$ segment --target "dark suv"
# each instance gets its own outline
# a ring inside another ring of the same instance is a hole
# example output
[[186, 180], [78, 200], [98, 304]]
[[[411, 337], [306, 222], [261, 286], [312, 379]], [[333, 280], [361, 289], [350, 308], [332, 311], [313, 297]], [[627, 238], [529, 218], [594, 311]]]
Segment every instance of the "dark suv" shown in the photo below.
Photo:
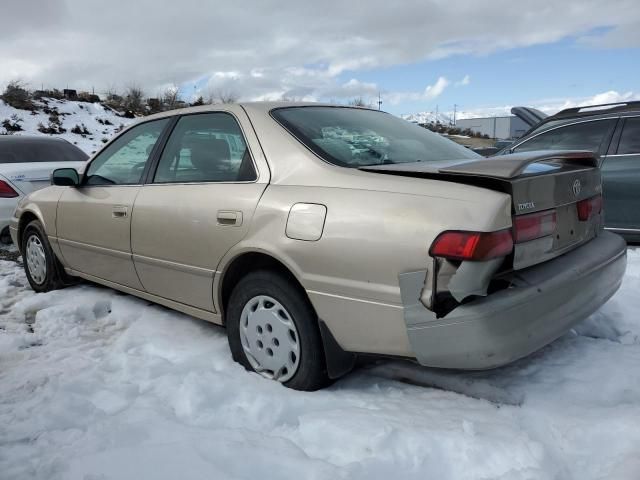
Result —
[[640, 101], [633, 102], [599, 105], [566, 109], [554, 115], [545, 118], [533, 127], [523, 136], [498, 154], [539, 150], [590, 150], [599, 153], [602, 159], [603, 191], [604, 195], [605, 227], [624, 236], [627, 241], [640, 242]]

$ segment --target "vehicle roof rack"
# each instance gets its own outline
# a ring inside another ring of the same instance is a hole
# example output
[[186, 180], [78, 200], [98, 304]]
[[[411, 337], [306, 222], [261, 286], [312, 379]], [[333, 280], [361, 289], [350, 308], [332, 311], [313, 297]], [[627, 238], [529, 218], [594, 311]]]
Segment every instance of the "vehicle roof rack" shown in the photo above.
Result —
[[581, 114], [586, 115], [591, 115], [600, 113], [604, 113], [624, 111], [640, 109], [640, 101], [628, 101], [624, 102], [619, 102], [603, 104], [583, 106], [564, 109], [552, 116], [554, 118], [579, 115]]

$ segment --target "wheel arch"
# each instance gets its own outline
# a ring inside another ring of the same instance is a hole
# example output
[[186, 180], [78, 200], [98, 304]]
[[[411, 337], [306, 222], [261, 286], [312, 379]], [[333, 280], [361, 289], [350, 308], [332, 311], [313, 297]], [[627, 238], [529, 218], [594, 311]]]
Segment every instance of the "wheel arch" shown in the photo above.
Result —
[[217, 298], [221, 316], [224, 324], [224, 314], [233, 289], [242, 278], [253, 271], [264, 270], [276, 271], [294, 282], [313, 309], [313, 307], [304, 287], [298, 277], [294, 274], [292, 269], [279, 259], [272, 255], [258, 250], [253, 250], [240, 253], [229, 261], [223, 270], [220, 278]]
[[323, 346], [328, 376], [332, 379], [336, 379], [347, 373], [354, 367], [356, 360], [356, 354], [343, 350], [325, 322], [320, 318], [305, 289], [298, 277], [294, 274], [292, 269], [279, 259], [267, 253], [255, 250], [242, 252], [228, 262], [221, 275], [218, 290], [218, 302], [222, 323], [226, 322], [224, 316], [228, 302], [234, 287], [243, 277], [253, 271], [268, 269], [281, 273], [293, 282], [307, 301], [314, 313], [317, 321]]
[[23, 233], [28, 224], [37, 219], [43, 226], [46, 233], [46, 228], [44, 223], [42, 219], [38, 214], [31, 210], [26, 210], [21, 213], [19, 218], [17, 235], [18, 243], [16, 246], [19, 250], [21, 249]]

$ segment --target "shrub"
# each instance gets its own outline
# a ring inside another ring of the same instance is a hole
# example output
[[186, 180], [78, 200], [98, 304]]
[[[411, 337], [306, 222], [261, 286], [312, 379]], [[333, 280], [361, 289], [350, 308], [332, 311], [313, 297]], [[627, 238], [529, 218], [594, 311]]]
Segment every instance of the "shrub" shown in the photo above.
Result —
[[79, 92], [77, 100], [80, 102], [92, 103], [96, 103], [100, 102], [100, 98], [98, 95], [86, 92]]
[[78, 125], [77, 124], [71, 129], [71, 133], [82, 135], [90, 135], [91, 133], [84, 124]]
[[8, 119], [3, 120], [2, 124], [8, 135], [19, 131], [23, 131], [23, 127], [19, 124], [24, 121], [15, 114]]
[[50, 134], [61, 134], [66, 132], [66, 129], [62, 127], [58, 117], [50, 116], [49, 118], [49, 122], [46, 127], [42, 122], [38, 124], [38, 129], [41, 133]]
[[17, 80], [9, 82], [1, 96], [2, 100], [9, 105], [17, 109], [29, 110], [33, 110], [35, 106], [34, 105], [29, 92], [25, 87], [23, 83]]

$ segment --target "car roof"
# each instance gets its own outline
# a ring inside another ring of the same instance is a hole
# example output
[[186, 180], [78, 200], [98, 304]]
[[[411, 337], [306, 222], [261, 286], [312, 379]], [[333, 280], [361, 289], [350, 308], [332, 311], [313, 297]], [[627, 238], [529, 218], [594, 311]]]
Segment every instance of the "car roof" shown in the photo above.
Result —
[[[192, 113], [200, 113], [204, 112], [225, 110], [237, 106], [249, 108], [254, 111], [258, 110], [267, 113], [276, 108], [291, 107], [327, 107], [348, 108], [364, 110], [370, 110], [378, 112], [378, 109], [355, 106], [316, 102], [269, 101], [252, 101], [248, 102], [241, 102], [225, 104], [215, 104], [196, 106], [170, 110], [139, 118], [135, 118], [137, 122], [150, 120]], [[126, 128], [132, 127], [135, 122]]]
[[29, 144], [42, 143], [63, 142], [72, 144], [65, 139], [56, 137], [45, 136], [29, 135], [0, 135], [0, 142]]
[[640, 101], [623, 102], [592, 105], [568, 108], [560, 111], [553, 115], [547, 117], [531, 127], [519, 140], [527, 138], [532, 133], [539, 133], [546, 129], [544, 127], [549, 124], [549, 128], [553, 128], [578, 121], [605, 119], [636, 115], [640, 115]]
[[584, 106], [570, 108], [564, 109], [557, 113], [545, 119], [545, 121], [550, 119], [575, 118], [600, 115], [609, 115], [613, 113], [630, 113], [628, 112], [640, 113], [640, 101], [630, 101], [628, 102], [622, 102]]
[[561, 111], [544, 119], [539, 123], [533, 126], [529, 132], [536, 130], [548, 123], [552, 122], [556, 125], [564, 123], [563, 120], [569, 121], [585, 119], [596, 119], [616, 117], [621, 116], [625, 116], [629, 114], [640, 114], [640, 101], [625, 102], [605, 104], [592, 105], [568, 108]]

